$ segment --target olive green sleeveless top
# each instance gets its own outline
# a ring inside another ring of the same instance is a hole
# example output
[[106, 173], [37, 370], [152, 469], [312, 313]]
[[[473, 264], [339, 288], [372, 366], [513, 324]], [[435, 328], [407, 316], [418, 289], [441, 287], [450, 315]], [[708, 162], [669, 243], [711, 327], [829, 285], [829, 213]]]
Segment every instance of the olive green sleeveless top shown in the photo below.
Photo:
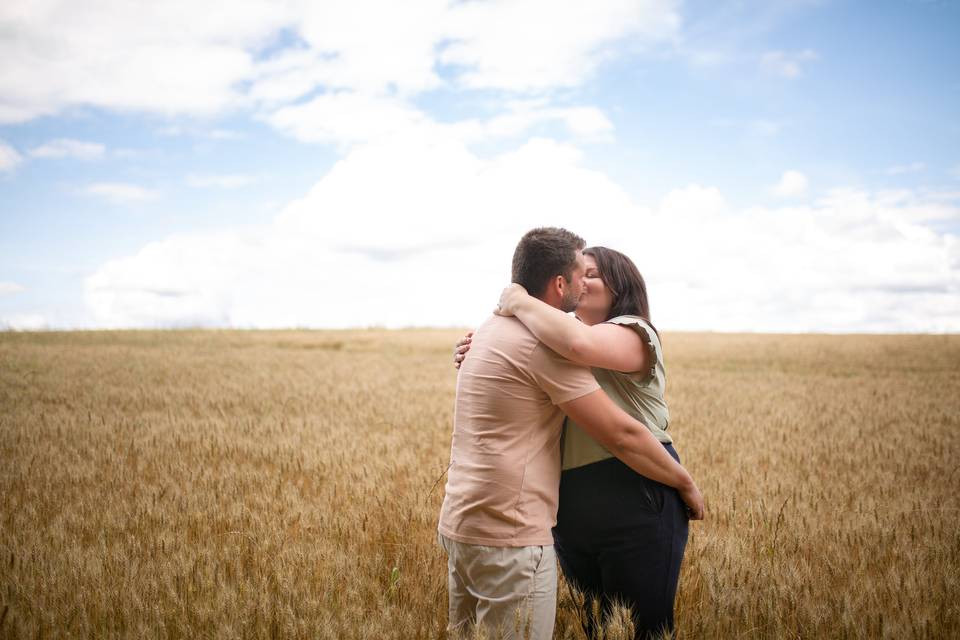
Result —
[[[652, 433], [661, 443], [668, 444], [673, 441], [666, 431], [669, 424], [669, 411], [664, 401], [665, 375], [661, 345], [657, 334], [647, 322], [636, 316], [619, 316], [606, 322], [630, 327], [639, 334], [648, 352], [648, 369], [631, 373], [624, 373], [606, 369], [593, 368], [592, 372], [602, 389], [621, 409], [647, 426]], [[612, 457], [611, 453], [585, 433], [573, 420], [567, 418], [565, 422], [562, 453], [563, 457], [562, 468], [568, 470]]]

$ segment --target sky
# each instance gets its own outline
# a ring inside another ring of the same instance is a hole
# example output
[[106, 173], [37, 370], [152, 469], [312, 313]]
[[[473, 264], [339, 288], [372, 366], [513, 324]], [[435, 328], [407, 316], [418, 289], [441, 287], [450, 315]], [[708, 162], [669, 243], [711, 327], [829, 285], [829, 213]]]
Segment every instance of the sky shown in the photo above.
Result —
[[960, 0], [545, 1], [349, 0], [119, 1], [8, 0], [0, 4], [0, 329], [183, 328], [475, 327], [487, 317], [510, 278], [510, 257], [522, 233], [536, 226], [561, 226], [631, 256], [647, 280], [653, 321], [664, 330], [775, 332], [958, 332], [960, 322]]

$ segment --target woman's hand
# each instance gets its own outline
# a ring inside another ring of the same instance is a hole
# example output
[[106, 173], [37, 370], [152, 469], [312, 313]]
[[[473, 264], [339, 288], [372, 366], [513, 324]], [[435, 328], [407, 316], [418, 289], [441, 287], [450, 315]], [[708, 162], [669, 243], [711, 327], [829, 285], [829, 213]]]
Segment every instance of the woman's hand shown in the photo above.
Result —
[[470, 348], [471, 343], [474, 332], [470, 331], [456, 343], [454, 351], [454, 368], [459, 369], [461, 364]]
[[503, 290], [497, 307], [494, 311], [495, 315], [506, 316], [514, 316], [516, 313], [517, 306], [528, 294], [525, 288], [521, 285], [514, 283]]
[[678, 490], [683, 501], [686, 504], [689, 517], [690, 520], [704, 520], [704, 502], [703, 497], [695, 483], [691, 480], [688, 486]]

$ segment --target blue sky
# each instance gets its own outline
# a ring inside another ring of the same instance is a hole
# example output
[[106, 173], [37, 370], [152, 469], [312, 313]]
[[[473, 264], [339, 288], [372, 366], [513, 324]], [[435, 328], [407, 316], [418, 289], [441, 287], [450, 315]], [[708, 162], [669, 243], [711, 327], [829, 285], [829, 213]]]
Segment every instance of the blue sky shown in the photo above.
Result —
[[188, 3], [32, 3], [15, 0], [0, 8], [0, 326], [15, 328], [231, 326], [235, 327], [472, 326], [483, 320], [508, 279], [512, 247], [526, 228], [558, 224], [632, 256], [649, 282], [655, 322], [667, 329], [752, 331], [915, 332], [960, 331], [960, 3], [947, 1], [589, 2], [278, 2]]

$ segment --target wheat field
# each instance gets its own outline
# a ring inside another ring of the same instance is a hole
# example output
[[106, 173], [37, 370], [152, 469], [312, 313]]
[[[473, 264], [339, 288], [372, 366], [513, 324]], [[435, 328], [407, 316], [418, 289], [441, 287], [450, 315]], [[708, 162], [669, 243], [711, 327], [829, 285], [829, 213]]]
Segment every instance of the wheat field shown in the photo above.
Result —
[[[459, 330], [366, 331], [0, 333], [0, 638], [443, 638], [446, 608], [445, 557], [436, 542], [435, 529], [448, 457], [455, 380], [450, 354]], [[677, 602], [678, 631], [681, 638], [944, 638], [960, 636], [960, 336], [792, 336], [666, 333], [664, 340], [675, 445], [707, 498], [707, 520], [692, 524]], [[570, 595], [561, 584], [556, 638], [583, 638]], [[624, 637], [624, 629], [614, 621], [606, 637]]]

